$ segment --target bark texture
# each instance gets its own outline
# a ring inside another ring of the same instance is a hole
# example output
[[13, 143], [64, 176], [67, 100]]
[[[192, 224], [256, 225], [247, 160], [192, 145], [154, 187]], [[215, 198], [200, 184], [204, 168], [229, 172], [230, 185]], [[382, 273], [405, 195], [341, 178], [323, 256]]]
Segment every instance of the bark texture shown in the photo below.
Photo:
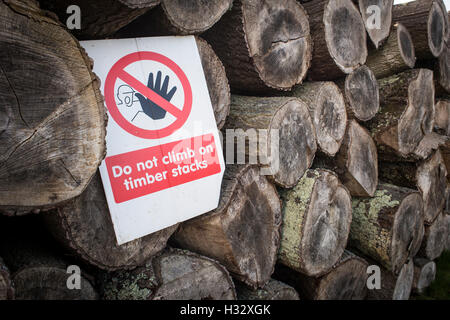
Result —
[[299, 300], [299, 296], [296, 290], [292, 287], [286, 284], [276, 280], [272, 279], [262, 288], [257, 290], [253, 290], [249, 288], [244, 285], [237, 284], [236, 287], [238, 298], [240, 300]]
[[441, 0], [423, 0], [419, 1], [415, 1], [403, 4], [398, 4], [393, 7], [393, 21], [402, 23], [409, 31], [412, 37], [416, 53], [417, 59], [427, 59], [440, 56], [444, 48], [444, 42], [448, 34], [448, 16], [445, 10], [445, 6]]
[[174, 249], [168, 249], [142, 266], [130, 271], [120, 271], [102, 274], [98, 277], [102, 298], [106, 300], [236, 300], [236, 295], [234, 285], [230, 276], [226, 269], [214, 260], [184, 250]]
[[226, 267], [234, 277], [253, 288], [261, 288], [268, 282], [273, 271], [280, 242], [281, 204], [276, 190], [260, 172], [256, 166], [244, 165], [246, 166], [228, 166], [224, 177], [220, 202], [217, 209], [209, 213], [181, 224], [180, 228], [174, 236], [174, 240], [179, 246], [217, 260]]
[[74, 29], [73, 32], [79, 39], [100, 39], [110, 37], [121, 28], [125, 26], [160, 3], [160, 0], [66, 0], [39, 0], [42, 8], [53, 12], [57, 14], [61, 22], [65, 23], [73, 13], [67, 13], [69, 7], [73, 5], [79, 6], [81, 13], [81, 30]]
[[319, 276], [328, 272], [339, 259], [346, 247], [351, 221], [351, 197], [348, 191], [340, 182], [333, 172], [326, 170], [308, 170], [298, 184], [293, 189], [281, 191], [281, 195], [283, 202], [283, 221], [281, 243], [278, 259], [280, 263], [292, 269], [310, 276]]
[[25, 213], [35, 209], [46, 209], [54, 207], [80, 194], [84, 190], [94, 174], [105, 154], [105, 131], [106, 114], [97, 78], [91, 71], [92, 65], [84, 51], [74, 37], [69, 34], [60, 23], [38, 8], [37, 3], [31, 0], [6, 0], [0, 2], [0, 20], [2, 24], [0, 36], [0, 99], [2, 107], [0, 113], [0, 210], [12, 215]]
[[395, 23], [389, 36], [383, 46], [377, 50], [370, 51], [366, 64], [374, 73], [377, 78], [384, 78], [408, 69], [410, 68], [414, 68], [416, 60], [414, 44], [408, 29], [400, 23]]
[[404, 264], [415, 256], [419, 249], [421, 244], [424, 232], [423, 207], [423, 202], [419, 193], [413, 190], [398, 187], [386, 184], [380, 184], [375, 194], [374, 198], [353, 198], [353, 217], [350, 234], [350, 244], [364, 254], [372, 258], [389, 270], [395, 274], [399, 273]]

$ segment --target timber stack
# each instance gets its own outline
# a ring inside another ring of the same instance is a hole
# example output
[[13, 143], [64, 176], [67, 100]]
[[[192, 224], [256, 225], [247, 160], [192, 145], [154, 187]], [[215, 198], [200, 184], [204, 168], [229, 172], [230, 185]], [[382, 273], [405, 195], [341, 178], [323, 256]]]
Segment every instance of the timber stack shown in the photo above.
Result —
[[[448, 13], [442, 0], [422, 0], [395, 6], [392, 0], [192, 0], [188, 1], [168, 0], [0, 0], [0, 8], [0, 172], [0, 299], [122, 299], [151, 300], [174, 299], [316, 300], [333, 299], [408, 299], [411, 294], [421, 294], [436, 278], [439, 256], [450, 247], [450, 46]], [[98, 169], [106, 154], [107, 114], [99, 80], [92, 70], [94, 64], [78, 41], [174, 35], [195, 37], [218, 129], [223, 133], [227, 164], [217, 209], [122, 245], [118, 245]], [[82, 267], [82, 290], [68, 291], [68, 269]], [[69, 10], [82, 10], [81, 29], [69, 30], [66, 25]], [[371, 288], [370, 270], [380, 273], [382, 281], [378, 289]], [[381, 10], [380, 21], [372, 19], [369, 8], [375, 4]]]

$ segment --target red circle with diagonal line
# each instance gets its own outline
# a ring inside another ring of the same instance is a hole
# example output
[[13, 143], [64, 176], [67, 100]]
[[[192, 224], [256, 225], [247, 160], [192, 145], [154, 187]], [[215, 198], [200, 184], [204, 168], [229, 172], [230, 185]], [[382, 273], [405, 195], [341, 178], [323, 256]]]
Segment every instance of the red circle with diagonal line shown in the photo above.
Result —
[[[187, 77], [181, 68], [173, 61], [163, 55], [153, 52], [137, 52], [127, 55], [116, 62], [109, 72], [106, 79], [104, 92], [106, 105], [110, 114], [120, 127], [129, 133], [135, 136], [146, 139], [154, 139], [163, 138], [169, 136], [182, 127], [189, 117], [192, 107], [192, 89]], [[115, 99], [115, 84], [118, 79], [120, 79], [175, 117], [176, 121], [164, 128], [157, 130], [148, 130], [140, 128], [132, 124], [122, 115], [117, 106]], [[155, 61], [166, 66], [175, 73], [182, 85], [184, 93], [184, 104], [181, 110], [160, 96], [141, 82], [125, 71], [126, 67], [133, 63], [146, 60]]]

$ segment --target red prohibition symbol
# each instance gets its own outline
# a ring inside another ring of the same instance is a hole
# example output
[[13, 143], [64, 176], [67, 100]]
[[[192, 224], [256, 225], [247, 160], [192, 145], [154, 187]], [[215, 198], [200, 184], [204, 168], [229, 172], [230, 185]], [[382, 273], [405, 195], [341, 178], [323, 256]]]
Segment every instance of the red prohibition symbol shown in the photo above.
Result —
[[[163, 55], [153, 52], [146, 52], [142, 51], [133, 53], [126, 56], [117, 61], [108, 73], [105, 84], [105, 100], [108, 110], [112, 117], [120, 127], [129, 133], [135, 136], [146, 139], [157, 139], [169, 136], [182, 127], [189, 117], [192, 107], [192, 89], [187, 77], [181, 68], [175, 62]], [[166, 127], [158, 130], [148, 130], [140, 128], [132, 124], [122, 115], [117, 106], [115, 99], [115, 85], [118, 79], [120, 79], [137, 91], [175, 117], [176, 119], [173, 123]], [[176, 74], [182, 84], [184, 95], [184, 104], [181, 110], [149, 88], [130, 74], [124, 70], [126, 67], [133, 63], [146, 60], [155, 61], [166, 66]]]

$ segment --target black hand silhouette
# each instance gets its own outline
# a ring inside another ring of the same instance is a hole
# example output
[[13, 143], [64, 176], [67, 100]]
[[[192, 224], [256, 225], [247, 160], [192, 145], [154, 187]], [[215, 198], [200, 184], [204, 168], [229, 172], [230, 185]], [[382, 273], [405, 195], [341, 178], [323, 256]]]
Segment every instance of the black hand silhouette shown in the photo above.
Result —
[[[150, 73], [149, 75], [147, 87], [149, 88], [166, 100], [170, 102], [177, 90], [177, 87], [173, 87], [168, 93], [169, 80], [169, 76], [165, 77], [162, 87], [161, 86], [161, 82], [162, 72], [158, 71], [155, 84], [153, 78], [153, 73]], [[139, 99], [143, 112], [152, 119], [155, 120], [164, 119], [166, 115], [167, 111], [162, 108], [138, 92], [135, 96]]]

